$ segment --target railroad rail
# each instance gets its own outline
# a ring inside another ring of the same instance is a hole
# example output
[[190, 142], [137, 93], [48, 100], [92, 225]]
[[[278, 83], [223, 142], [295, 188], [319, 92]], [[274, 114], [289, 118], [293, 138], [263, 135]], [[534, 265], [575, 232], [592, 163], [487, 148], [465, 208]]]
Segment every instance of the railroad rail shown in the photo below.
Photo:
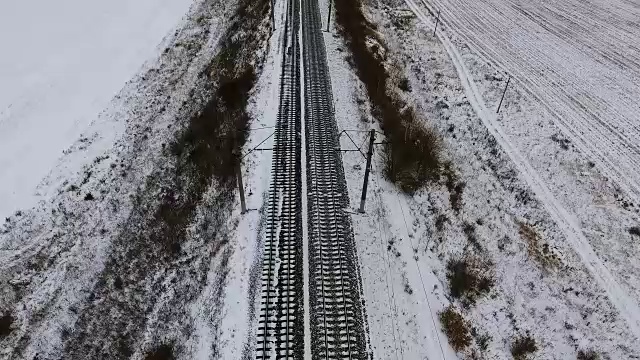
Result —
[[303, 307], [303, 268], [301, 201], [301, 125], [299, 23], [299, 0], [288, 0], [288, 5], [283, 45], [283, 58], [280, 82], [280, 101], [275, 133], [273, 162], [272, 167], [272, 181], [269, 192], [261, 283], [262, 285], [258, 323], [256, 359], [302, 359], [304, 350]]
[[366, 354], [360, 286], [359, 269], [350, 217], [345, 211], [349, 204], [348, 194], [339, 145], [338, 129], [334, 111], [331, 82], [321, 27], [320, 13], [317, 0], [302, 0], [302, 33], [303, 41], [305, 125], [306, 137], [309, 245], [309, 283], [311, 322], [312, 351], [314, 359], [366, 359]]
[[[311, 354], [312, 359], [367, 359], [366, 342], [363, 322], [365, 318], [361, 297], [359, 270], [350, 217], [345, 212], [349, 201], [339, 146], [338, 131], [334, 113], [331, 83], [321, 29], [320, 15], [317, 0], [287, 0], [288, 4], [284, 37], [279, 110], [276, 127], [271, 186], [268, 200], [256, 352], [256, 359], [304, 359], [304, 312], [308, 311], [310, 315]], [[308, 226], [308, 251], [309, 283], [303, 284], [303, 226]], [[301, 91], [300, 55], [304, 69], [304, 118], [305, 144], [302, 144]], [[302, 194], [302, 161], [306, 161], [307, 194]], [[307, 224], [302, 224], [302, 196], [307, 196]], [[309, 294], [309, 309], [304, 309], [304, 296], [305, 287]], [[302, 52], [298, 37], [302, 19]], [[306, 159], [302, 159], [302, 146], [306, 146]]]

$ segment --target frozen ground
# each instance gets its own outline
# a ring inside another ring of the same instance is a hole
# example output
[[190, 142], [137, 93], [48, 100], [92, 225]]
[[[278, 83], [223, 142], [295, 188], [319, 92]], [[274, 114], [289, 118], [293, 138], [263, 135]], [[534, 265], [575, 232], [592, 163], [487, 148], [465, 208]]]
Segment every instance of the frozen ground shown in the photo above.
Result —
[[0, 217], [4, 218], [16, 210], [33, 206], [48, 190], [46, 186], [37, 189], [38, 185], [54, 166], [63, 153], [87, 128], [122, 88], [158, 50], [162, 41], [178, 24], [191, 5], [192, 0], [90, 1], [75, 0], [59, 2], [27, 0], [23, 1], [7, 1], [0, 4], [0, 42], [3, 46], [0, 61], [0, 171]]

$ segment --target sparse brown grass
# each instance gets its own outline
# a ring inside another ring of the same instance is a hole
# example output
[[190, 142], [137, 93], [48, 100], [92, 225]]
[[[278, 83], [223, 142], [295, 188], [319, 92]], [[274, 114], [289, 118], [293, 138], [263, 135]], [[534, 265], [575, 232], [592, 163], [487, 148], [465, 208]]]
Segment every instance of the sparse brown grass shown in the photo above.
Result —
[[447, 335], [448, 341], [452, 348], [457, 352], [461, 352], [470, 345], [472, 341], [471, 330], [469, 323], [464, 318], [455, 308], [453, 305], [449, 305], [446, 309], [442, 311], [438, 314], [444, 333]]
[[372, 113], [380, 122], [387, 139], [385, 147], [385, 175], [403, 191], [410, 194], [441, 178], [444, 162], [441, 155], [442, 147], [441, 141], [435, 130], [424, 125], [415, 112], [399, 95], [401, 91], [397, 85], [403, 83], [394, 80], [390, 73], [398, 70], [389, 70], [385, 63], [387, 50], [374, 25], [362, 14], [362, 0], [336, 2], [336, 21], [339, 26], [339, 31], [344, 38], [350, 50], [357, 75], [364, 84], [373, 108]]
[[562, 264], [561, 260], [556, 256], [549, 246], [541, 237], [534, 227], [526, 223], [520, 221], [516, 221], [519, 227], [519, 232], [522, 238], [526, 243], [529, 256], [535, 260], [544, 270], [554, 270], [560, 267]]
[[493, 267], [491, 263], [476, 257], [470, 256], [466, 256], [461, 258], [448, 260], [447, 269], [447, 278], [449, 282], [449, 288], [451, 296], [461, 301], [464, 306], [474, 305], [478, 298], [490, 292], [494, 284], [493, 275]]

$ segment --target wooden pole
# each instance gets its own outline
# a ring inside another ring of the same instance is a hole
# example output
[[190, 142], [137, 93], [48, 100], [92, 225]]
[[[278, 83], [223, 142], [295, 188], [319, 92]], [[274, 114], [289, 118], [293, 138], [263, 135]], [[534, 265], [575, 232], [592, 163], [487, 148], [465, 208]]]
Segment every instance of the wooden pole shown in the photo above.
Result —
[[241, 167], [241, 163], [239, 160], [236, 169], [237, 181], [240, 198], [241, 210], [241, 214], [243, 214], [247, 212], [246, 205], [244, 189], [242, 179]]
[[330, 21], [331, 17], [332, 5], [332, 0], [329, 0], [329, 5], [328, 14], [327, 25], [326, 32], [329, 32]]
[[274, 12], [275, 8], [275, 0], [271, 0], [271, 15], [272, 25], [272, 29], [275, 29], [275, 16]]
[[434, 29], [433, 36], [437, 35], [436, 34], [436, 32], [439, 22], [440, 14], [440, 10], [438, 10], [438, 12], [436, 22]]
[[497, 109], [496, 114], [500, 112], [499, 111], [503, 102], [505, 95], [511, 79], [511, 77], [509, 77], [509, 78], [504, 89], [503, 94], [500, 101], [499, 105]]
[[368, 186], [368, 181], [370, 170], [373, 152], [373, 148], [375, 139], [375, 130], [372, 129], [370, 132], [370, 139], [368, 151], [367, 156], [367, 160], [365, 172], [363, 188], [361, 197], [361, 201], [359, 211], [359, 213], [365, 213], [364, 208], [366, 199], [366, 195]]

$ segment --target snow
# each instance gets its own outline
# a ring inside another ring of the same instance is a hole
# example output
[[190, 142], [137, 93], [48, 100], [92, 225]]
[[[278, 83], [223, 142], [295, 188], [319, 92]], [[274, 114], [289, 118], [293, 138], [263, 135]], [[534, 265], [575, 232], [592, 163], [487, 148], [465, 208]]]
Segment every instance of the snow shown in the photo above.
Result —
[[[507, 78], [502, 70], [475, 53], [465, 40], [452, 35], [446, 22], [439, 37], [433, 39], [433, 22], [414, 17], [411, 10], [425, 11], [423, 4], [383, 1], [366, 8], [369, 16], [378, 26], [394, 62], [400, 63], [411, 84], [412, 91], [402, 94], [416, 109], [427, 125], [435, 127], [444, 139], [446, 157], [451, 160], [465, 185], [461, 212], [452, 211], [447, 190], [442, 184], [433, 184], [412, 198], [401, 195], [381, 176], [379, 158], [374, 162], [365, 216], [353, 216], [362, 272], [373, 358], [456, 358], [450, 347], [427, 311], [430, 304], [432, 316], [452, 302], [479, 333], [491, 336], [487, 349], [481, 351], [483, 358], [511, 359], [510, 344], [517, 335], [531, 334], [539, 346], [536, 358], [575, 358], [578, 349], [595, 349], [605, 358], [630, 358], [640, 354], [633, 328], [638, 285], [637, 247], [626, 228], [637, 221], [637, 212], [629, 199], [599, 166], [590, 166], [591, 157], [571, 140], [567, 151], [557, 143], [566, 137], [554, 120], [555, 114], [522, 87], [518, 78], [513, 80], [499, 116], [494, 114]], [[470, 243], [463, 229], [468, 223], [472, 226], [480, 246], [479, 255], [494, 262], [496, 287], [473, 307], [465, 308], [447, 293], [446, 261], [469, 252]], [[364, 131], [378, 125], [370, 116], [370, 107], [362, 86], [345, 61], [345, 45], [326, 35], [337, 113], [341, 129]], [[534, 225], [541, 238], [562, 263], [558, 270], [546, 269], [532, 258], [516, 224], [520, 220]], [[358, 152], [343, 155], [352, 204], [358, 204], [365, 159]], [[409, 19], [405, 29], [392, 24], [393, 15]], [[441, 231], [434, 223], [440, 215], [447, 219]], [[365, 132], [353, 135], [357, 143], [366, 142]], [[597, 280], [604, 272], [609, 281]], [[354, 148], [346, 139], [343, 148]], [[473, 351], [480, 351], [479, 344], [473, 344]]]
[[83, 132], [127, 82], [139, 71], [144, 63], [155, 55], [162, 40], [178, 23], [194, 0], [85, 1], [73, 0], [58, 2], [35, 0], [20, 1], [5, 1], [0, 6], [0, 42], [3, 48], [0, 62], [0, 170], [0, 216], [4, 218], [19, 209], [32, 207], [39, 198], [37, 188], [41, 180], [48, 174], [62, 154]]
[[[85, 120], [91, 123], [80, 130], [81, 135], [61, 145], [65, 150], [51, 169], [39, 169], [47, 175], [43, 182], [48, 192], [36, 206], [10, 217], [0, 228], [0, 294], [3, 311], [10, 311], [16, 319], [11, 335], [3, 340], [0, 357], [7, 356], [30, 358], [37, 354], [46, 358], [60, 358], [60, 351], [73, 352], [68, 335], [78, 325], [79, 309], [85, 308], [97, 281], [105, 281], [102, 273], [107, 257], [120, 249], [112, 244], [126, 228], [135, 197], [153, 171], [167, 162], [163, 149], [190, 116], [182, 101], [195, 100], [189, 91], [199, 93], [203, 86], [200, 74], [215, 53], [218, 39], [233, 9], [225, 10], [219, 3], [199, 1], [180, 9], [174, 4], [150, 15], [160, 21], [169, 19], [162, 12], [170, 12], [175, 24], [163, 25], [166, 34], [157, 34], [153, 44], [135, 45], [140, 49], [149, 49], [148, 58], [142, 58], [132, 69], [131, 79], [123, 80], [113, 94], [109, 94], [108, 104]], [[156, 297], [147, 326], [142, 332], [145, 347], [140, 346], [136, 351], [142, 352], [166, 336], [182, 337], [186, 348], [195, 351], [212, 351], [207, 341], [216, 325], [215, 313], [220, 307], [215, 304], [225, 270], [213, 265], [224, 262], [217, 257], [212, 259], [211, 272], [196, 275], [210, 281], [190, 315], [187, 307], [175, 307], [175, 300], [183, 294], [173, 286]], [[176, 327], [166, 326], [157, 318], [174, 316], [177, 311], [187, 315], [180, 321], [193, 321], [196, 333], [191, 339], [183, 339], [190, 335], [176, 334]], [[167, 268], [149, 272], [149, 280], [160, 286], [177, 277], [181, 272]], [[211, 253], [211, 242], [190, 238], [185, 241], [185, 249], [192, 245], [196, 257]], [[178, 46], [179, 42], [191, 42], [194, 46], [189, 49]], [[82, 200], [87, 193], [95, 194], [93, 202]], [[109, 341], [92, 334], [88, 341]], [[176, 282], [189, 288], [189, 282], [197, 277]], [[9, 204], [22, 207], [27, 205], [17, 200]], [[48, 151], [50, 143], [35, 144]], [[47, 259], [34, 267], [34, 259]], [[0, 127], [6, 126], [3, 112]], [[190, 262], [197, 268], [201, 259]], [[120, 7], [132, 11], [135, 5]], [[146, 26], [160, 30], [148, 21]], [[144, 29], [147, 35], [152, 36], [151, 29]], [[112, 19], [113, 27], [117, 27], [117, 19]], [[22, 282], [15, 288], [15, 279]], [[7, 188], [2, 187], [3, 199]]]
[[[453, 211], [445, 185], [436, 183], [411, 198], [402, 194], [383, 177], [379, 147], [374, 156], [365, 214], [357, 214], [365, 162], [360, 152], [343, 153], [367, 317], [368, 350], [375, 359], [457, 359], [438, 323], [437, 313], [452, 303], [481, 334], [492, 335], [483, 357], [509, 360], [511, 342], [516, 335], [531, 334], [539, 344], [538, 358], [575, 358], [576, 349], [596, 348], [605, 358], [622, 359], [640, 356], [640, 314], [640, 244], [626, 229], [639, 223], [640, 177], [639, 123], [640, 65], [637, 22], [640, 8], [624, 0], [603, 0], [550, 2], [515, 0], [432, 0], [429, 5], [419, 0], [381, 0], [368, 9], [392, 55], [410, 80], [412, 91], [402, 95], [443, 138], [445, 154], [466, 184], [461, 211]], [[106, 260], [132, 209], [133, 196], [160, 159], [161, 147], [174, 133], [183, 100], [198, 83], [198, 74], [215, 52], [217, 37], [232, 9], [213, 14], [202, 51], [188, 61], [175, 43], [201, 31], [195, 8], [188, 23], [172, 36], [193, 0], [84, 2], [71, 0], [62, 3], [28, 0], [0, 4], [0, 39], [3, 44], [0, 77], [0, 219], [19, 209], [29, 209], [0, 225], [0, 297], [16, 318], [16, 328], [0, 350], [0, 357], [60, 356], [64, 333], [73, 329]], [[271, 177], [271, 152], [248, 150], [271, 147], [277, 114], [286, 1], [276, 1], [275, 28], [250, 107], [253, 120], [242, 167], [249, 211], [243, 215], [237, 206], [219, 227], [229, 245], [212, 257], [200, 257], [214, 244], [192, 233], [183, 245], [190, 257], [178, 260], [180, 267], [151, 270], [148, 279], [163, 288], [152, 303], [134, 358], [166, 338], [183, 343], [183, 358], [238, 358], [254, 349], [259, 300], [264, 211]], [[346, 48], [333, 28], [324, 34], [339, 129], [348, 131], [359, 146], [367, 145], [369, 128], [378, 129], [362, 86], [348, 63]], [[472, 225], [480, 246], [479, 255], [494, 261], [495, 285], [491, 293], [467, 309], [449, 295], [445, 264], [472, 248], [463, 228]], [[558, 268], [546, 269], [533, 258], [516, 225], [520, 220], [532, 225], [559, 260]], [[190, 277], [178, 278], [184, 269], [207, 269], [198, 275], [202, 289], [183, 309], [177, 306], [176, 282], [188, 287]], [[442, 10], [442, 25], [432, 38], [433, 19], [426, 8]], [[508, 76], [514, 76], [499, 115], [494, 113]], [[193, 333], [183, 334], [164, 317], [192, 324]], [[205, 198], [193, 227], [205, 221], [210, 200]], [[403, 29], [389, 23], [392, 15], [408, 18], [410, 25]], [[305, 311], [305, 354], [309, 355], [309, 312]], [[88, 191], [99, 196], [93, 203], [81, 200]], [[323, 20], [327, 18], [327, 1], [319, 1]], [[134, 170], [125, 178], [113, 166]], [[448, 219], [440, 230], [434, 222], [439, 216]], [[158, 56], [164, 43], [173, 51]], [[355, 146], [343, 136], [343, 149]]]
[[590, 157], [607, 176], [621, 187], [637, 202], [640, 198], [640, 144], [638, 140], [640, 133], [640, 105], [637, 100], [640, 93], [640, 29], [637, 25], [640, 9], [636, 4], [623, 0], [559, 1], [490, 0], [481, 2], [470, 0], [434, 0], [429, 2], [432, 11], [441, 10], [443, 22], [448, 30], [464, 39], [466, 44], [518, 79], [521, 85], [536, 96], [555, 116], [553, 120], [581, 150]]
[[[520, 173], [539, 198], [564, 232], [566, 237], [596, 280], [608, 293], [611, 300], [629, 323], [631, 329], [636, 337], [640, 338], [640, 308], [636, 300], [631, 297], [620, 285], [591, 247], [580, 226], [575, 219], [553, 195], [545, 183], [496, 122], [497, 118], [494, 112], [489, 111], [473, 80], [472, 76], [464, 64], [460, 54], [443, 32], [438, 32], [438, 37], [443, 43], [452, 59], [471, 105], [492, 135], [506, 152], [517, 167]], [[429, 18], [418, 8], [413, 0], [405, 0], [421, 21], [425, 22], [430, 28], [432, 24]]]
[[[304, 284], [310, 284], [309, 255], [309, 243], [308, 200], [307, 196], [308, 192], [307, 181], [307, 153], [305, 113], [305, 100], [306, 93], [304, 63], [303, 55], [306, 44], [301, 40], [304, 39], [302, 32], [304, 24], [300, 25], [298, 31], [298, 38], [300, 42], [300, 58], [299, 56], [301, 100], [300, 102], [301, 110], [300, 112], [301, 124], [301, 192], [303, 195], [301, 201], [302, 230], [303, 256], [303, 280]], [[303, 292], [304, 319], [303, 323], [304, 329], [304, 359], [312, 359], [311, 344], [310, 295], [309, 287], [305, 286]], [[304, 7], [300, 6], [299, 17], [302, 22], [304, 18], [302, 12]]]

